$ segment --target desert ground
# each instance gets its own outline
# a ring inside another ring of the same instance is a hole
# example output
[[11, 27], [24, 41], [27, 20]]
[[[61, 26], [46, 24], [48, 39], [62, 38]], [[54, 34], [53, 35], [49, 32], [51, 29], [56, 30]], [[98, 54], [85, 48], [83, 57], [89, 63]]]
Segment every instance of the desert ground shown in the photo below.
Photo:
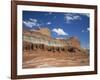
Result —
[[23, 63], [22, 61], [23, 64], [22, 65], [23, 69], [28, 68], [37, 68], [52, 67], [61, 67], [76, 66], [85, 66], [89, 65], [89, 55], [88, 54], [81, 51], [71, 52], [54, 52], [48, 51], [38, 50], [36, 51], [24, 51], [23, 54]]

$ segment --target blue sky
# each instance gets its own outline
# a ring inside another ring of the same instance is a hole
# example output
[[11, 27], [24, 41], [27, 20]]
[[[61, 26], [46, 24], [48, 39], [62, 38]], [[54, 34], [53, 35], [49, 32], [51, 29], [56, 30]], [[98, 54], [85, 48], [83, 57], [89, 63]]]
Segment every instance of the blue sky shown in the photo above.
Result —
[[88, 13], [74, 13], [64, 12], [66, 13], [62, 12], [47, 12], [31, 11], [23, 11], [23, 29], [30, 30], [34, 30], [35, 28], [42, 27], [46, 27], [50, 29], [51, 31], [52, 37], [55, 38], [64, 38], [73, 36], [77, 37], [80, 41], [81, 42], [81, 46], [85, 48], [89, 48], [89, 26], [90, 26], [89, 22], [90, 18]]

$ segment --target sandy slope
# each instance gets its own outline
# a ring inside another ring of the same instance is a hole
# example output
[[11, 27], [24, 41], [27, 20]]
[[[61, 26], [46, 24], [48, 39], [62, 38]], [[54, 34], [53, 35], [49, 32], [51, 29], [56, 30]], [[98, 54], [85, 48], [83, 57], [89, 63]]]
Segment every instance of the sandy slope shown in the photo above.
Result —
[[44, 51], [38, 50], [40, 51], [36, 51], [24, 52], [23, 55], [23, 62], [22, 67], [25, 68], [36, 68], [51, 67], [58, 67], [73, 66], [82, 66], [89, 65], [89, 56], [85, 53], [79, 52], [78, 51], [76, 55], [76, 53], [72, 53], [66, 52], [68, 53], [60, 52], [61, 53], [57, 52], [52, 53], [54, 52]]

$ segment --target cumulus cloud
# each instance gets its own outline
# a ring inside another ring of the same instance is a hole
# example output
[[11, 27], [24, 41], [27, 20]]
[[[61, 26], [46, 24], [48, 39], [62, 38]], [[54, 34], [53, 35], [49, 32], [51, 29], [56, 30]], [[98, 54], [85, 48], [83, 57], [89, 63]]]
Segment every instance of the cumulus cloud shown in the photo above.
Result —
[[52, 31], [57, 33], [59, 35], [69, 35], [65, 32], [64, 31], [64, 30], [60, 28], [54, 28]]
[[47, 22], [48, 25], [52, 24], [50, 23], [52, 22]]
[[34, 19], [30, 18], [29, 20], [25, 21], [23, 21], [23, 24], [28, 27], [31, 28], [34, 26], [40, 26], [40, 24], [39, 24], [37, 19]]
[[79, 15], [73, 14], [67, 13], [69, 14], [64, 14], [64, 17], [66, 21], [66, 23], [69, 23], [74, 20], [81, 20], [81, 17]]
[[33, 22], [37, 22], [37, 19], [34, 19], [30, 18], [29, 20]]
[[23, 24], [26, 24], [24, 25], [28, 27], [31, 28], [35, 25], [37, 25], [35, 23], [28, 21], [23, 21]]

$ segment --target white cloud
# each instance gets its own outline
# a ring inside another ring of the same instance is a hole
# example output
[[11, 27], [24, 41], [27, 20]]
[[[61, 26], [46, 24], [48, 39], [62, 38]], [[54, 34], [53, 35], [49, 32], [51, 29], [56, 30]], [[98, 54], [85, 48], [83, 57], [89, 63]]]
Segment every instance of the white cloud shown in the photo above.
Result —
[[50, 23], [52, 22], [47, 22], [48, 25], [52, 24]]
[[25, 21], [23, 21], [23, 24], [28, 27], [31, 28], [34, 26], [40, 26], [40, 24], [39, 24], [37, 19], [34, 19], [30, 18], [29, 20]]
[[77, 16], [73, 16], [73, 20], [80, 20], [81, 19], [80, 16], [76, 15]]
[[64, 14], [64, 17], [66, 21], [66, 23], [69, 23], [74, 20], [81, 20], [81, 17], [79, 15], [73, 14], [71, 14], [67, 13], [69, 14]]
[[57, 33], [59, 35], [69, 35], [65, 32], [64, 31], [64, 30], [60, 28], [56, 29], [58, 28], [54, 28], [52, 31]]
[[83, 29], [82, 32], [85, 32]]
[[29, 21], [23, 21], [23, 22], [27, 27], [31, 28], [35, 25], [37, 24]]
[[58, 37], [55, 39], [67, 39], [64, 37]]
[[49, 13], [44, 14], [45, 16], [50, 15], [52, 15], [52, 12], [47, 12]]
[[88, 13], [82, 13], [80, 14], [88, 17], [90, 17], [90, 14]]
[[88, 28], [84, 30], [84, 29], [80, 32], [86, 32], [90, 31], [90, 30], [89, 26]]
[[87, 31], [90, 31], [90, 28], [88, 26]]
[[30, 18], [29, 20], [33, 22], [37, 22], [37, 19], [34, 19]]

